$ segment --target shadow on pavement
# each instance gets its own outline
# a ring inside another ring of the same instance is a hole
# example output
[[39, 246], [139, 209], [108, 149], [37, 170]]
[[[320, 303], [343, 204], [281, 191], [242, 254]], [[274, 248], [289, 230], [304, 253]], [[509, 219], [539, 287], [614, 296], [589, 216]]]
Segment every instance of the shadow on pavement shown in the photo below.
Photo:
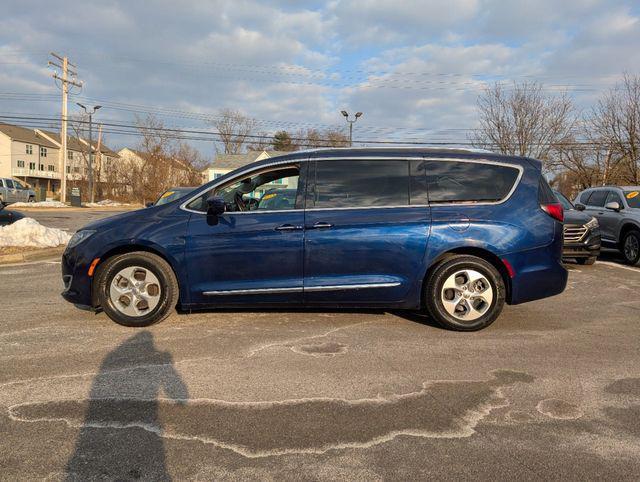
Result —
[[166, 467], [162, 433], [163, 428], [158, 414], [160, 392], [180, 404], [184, 404], [188, 397], [187, 387], [174, 367], [171, 355], [156, 348], [152, 333], [148, 331], [142, 331], [128, 339], [105, 357], [98, 373], [93, 382], [81, 430], [76, 443], [75, 450], [66, 467], [67, 480], [130, 480], [135, 479], [162, 480], [171, 479]]

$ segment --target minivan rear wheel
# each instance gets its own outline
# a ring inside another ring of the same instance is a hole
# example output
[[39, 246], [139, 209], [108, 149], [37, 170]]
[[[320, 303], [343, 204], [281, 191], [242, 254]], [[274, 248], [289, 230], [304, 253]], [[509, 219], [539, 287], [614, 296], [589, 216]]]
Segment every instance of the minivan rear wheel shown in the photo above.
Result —
[[132, 252], [107, 259], [100, 267], [96, 277], [97, 298], [104, 312], [114, 321], [120, 325], [134, 327], [144, 327], [158, 322], [168, 317], [177, 304], [179, 295], [178, 283], [171, 267], [165, 260], [154, 254], [146, 252]]
[[468, 255], [456, 255], [445, 260], [435, 267], [427, 282], [425, 290], [425, 305], [430, 315], [439, 323], [447, 328], [460, 331], [475, 331], [489, 326], [500, 314], [503, 308], [505, 299], [505, 286], [502, 277], [496, 268], [489, 262], [481, 258]]

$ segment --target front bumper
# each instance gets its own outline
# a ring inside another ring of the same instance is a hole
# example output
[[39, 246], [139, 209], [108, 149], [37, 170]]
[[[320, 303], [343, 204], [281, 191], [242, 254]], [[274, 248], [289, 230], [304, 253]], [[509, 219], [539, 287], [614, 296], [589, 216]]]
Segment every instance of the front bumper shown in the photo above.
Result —
[[601, 237], [599, 228], [587, 232], [581, 240], [577, 242], [569, 242], [565, 241], [563, 245], [563, 258], [587, 258], [599, 256], [601, 249]]
[[85, 257], [79, 250], [73, 249], [67, 249], [63, 254], [61, 264], [63, 286], [62, 297], [67, 301], [76, 305], [87, 308], [92, 308], [94, 305], [92, 299], [92, 288], [93, 278], [88, 275], [88, 271], [92, 260]]

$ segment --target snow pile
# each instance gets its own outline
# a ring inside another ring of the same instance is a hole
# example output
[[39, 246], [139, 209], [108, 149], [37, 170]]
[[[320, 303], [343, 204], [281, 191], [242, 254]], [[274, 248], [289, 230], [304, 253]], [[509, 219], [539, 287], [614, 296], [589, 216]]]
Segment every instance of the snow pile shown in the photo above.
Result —
[[23, 218], [8, 226], [0, 227], [0, 247], [9, 246], [36, 247], [40, 248], [55, 247], [67, 244], [71, 237], [67, 232], [58, 229], [46, 227], [39, 224], [34, 218]]
[[106, 207], [104, 206], [112, 207], [125, 206], [129, 206], [129, 204], [125, 204], [110, 200], [111, 199], [106, 199], [101, 201], [92, 203], [85, 203], [85, 206], [90, 207]]
[[65, 208], [70, 207], [65, 204], [61, 202], [57, 201], [43, 201], [39, 202], [19, 202], [11, 204], [11, 208], [18, 207], [36, 207], [57, 208]]

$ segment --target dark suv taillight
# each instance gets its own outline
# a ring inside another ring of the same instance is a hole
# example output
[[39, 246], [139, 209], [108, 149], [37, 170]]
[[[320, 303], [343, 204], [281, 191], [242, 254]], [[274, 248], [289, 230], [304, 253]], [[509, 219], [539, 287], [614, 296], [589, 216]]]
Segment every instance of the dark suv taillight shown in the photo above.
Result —
[[565, 221], [564, 220], [564, 211], [562, 205], [559, 203], [552, 203], [548, 204], [541, 204], [542, 211], [543, 210], [553, 218], [561, 222]]

